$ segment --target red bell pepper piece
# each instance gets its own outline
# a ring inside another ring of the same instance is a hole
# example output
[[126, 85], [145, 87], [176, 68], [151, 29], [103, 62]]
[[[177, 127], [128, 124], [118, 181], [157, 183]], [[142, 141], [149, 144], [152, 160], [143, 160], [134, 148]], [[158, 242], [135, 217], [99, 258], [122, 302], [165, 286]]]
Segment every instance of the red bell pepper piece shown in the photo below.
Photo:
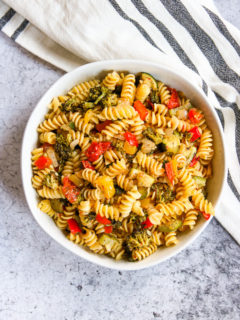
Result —
[[196, 126], [194, 127], [190, 130], [188, 131], [193, 134], [192, 135], [192, 136], [190, 141], [193, 142], [199, 138], [200, 136], [201, 138], [201, 134], [198, 127]]
[[97, 160], [103, 153], [111, 148], [111, 142], [92, 142], [88, 149], [87, 149], [85, 153], [89, 161], [93, 162]]
[[100, 132], [106, 128], [106, 127], [112, 123], [114, 122], [110, 120], [107, 120], [103, 122], [98, 124], [95, 126], [98, 131]]
[[110, 226], [106, 226], [104, 227], [105, 233], [112, 233], [113, 228], [110, 224]]
[[106, 225], [112, 224], [111, 223], [111, 221], [105, 217], [103, 217], [99, 214], [96, 215], [96, 220], [100, 223]]
[[145, 119], [149, 112], [146, 107], [145, 107], [141, 101], [137, 100], [134, 102], [134, 106], [135, 110], [139, 113], [141, 119], [144, 120], [145, 120]]
[[191, 108], [188, 114], [188, 117], [191, 122], [195, 124], [198, 124], [202, 118], [204, 116], [201, 113], [196, 110], [197, 109], [192, 108], [192, 110]]
[[74, 185], [72, 181], [67, 177], [64, 177], [63, 180], [63, 185], [62, 190], [64, 195], [70, 203], [72, 203], [76, 202], [80, 193], [80, 192], [79, 188]]
[[81, 161], [83, 165], [84, 168], [86, 168], [90, 169], [95, 170], [95, 168], [88, 160], [84, 160], [82, 161]]
[[207, 213], [203, 212], [201, 212], [205, 220], [208, 220], [209, 219], [211, 215]]
[[80, 233], [81, 231], [81, 229], [80, 229], [78, 224], [76, 220], [74, 219], [70, 219], [66, 222], [68, 222], [68, 225], [71, 233], [73, 234]]
[[149, 219], [149, 218], [148, 216], [144, 222], [142, 222], [143, 228], [146, 228], [144, 229], [152, 227], [153, 225]]
[[194, 156], [192, 160], [189, 165], [189, 167], [191, 167], [195, 166], [198, 161], [199, 161], [199, 157]]
[[175, 90], [177, 89], [171, 88], [168, 89], [171, 91], [171, 96], [169, 102], [167, 104], [168, 109], [171, 109], [176, 108], [180, 106], [180, 102], [177, 91]]
[[167, 163], [166, 162], [165, 167], [166, 173], [170, 182], [171, 182], [172, 185], [174, 181], [175, 174], [172, 162], [171, 161]]
[[34, 163], [38, 168], [39, 169], [41, 170], [47, 168], [52, 164], [52, 160], [49, 158], [44, 156], [40, 156]]
[[135, 135], [129, 132], [125, 132], [124, 135], [125, 138], [128, 143], [132, 146], [134, 146], [138, 147], [138, 141]]

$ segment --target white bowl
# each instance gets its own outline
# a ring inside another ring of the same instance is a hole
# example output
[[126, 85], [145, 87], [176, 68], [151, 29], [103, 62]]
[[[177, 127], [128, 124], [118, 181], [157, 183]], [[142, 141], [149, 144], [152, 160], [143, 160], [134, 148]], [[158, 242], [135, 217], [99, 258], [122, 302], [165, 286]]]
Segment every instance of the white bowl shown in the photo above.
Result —
[[98, 77], [103, 72], [111, 70], [124, 71], [128, 71], [132, 73], [137, 73], [143, 71], [150, 73], [158, 79], [185, 93], [192, 101], [194, 105], [202, 109], [205, 115], [207, 123], [213, 133], [215, 154], [213, 161], [213, 176], [208, 183], [208, 198], [213, 204], [216, 210], [218, 204], [226, 174], [225, 153], [224, 149], [223, 134], [220, 122], [214, 109], [209, 103], [202, 90], [191, 83], [181, 73], [181, 75], [170, 69], [161, 65], [134, 60], [112, 60], [92, 63], [82, 66], [63, 76], [54, 84], [50, 88], [41, 99], [33, 111], [28, 121], [23, 137], [21, 157], [21, 169], [23, 186], [28, 205], [34, 217], [41, 227], [54, 239], [63, 246], [79, 256], [99, 265], [114, 269], [123, 270], [136, 270], [152, 266], [161, 262], [173, 256], [185, 248], [195, 239], [196, 239], [210, 222], [203, 219], [199, 221], [193, 231], [180, 236], [180, 241], [176, 246], [167, 248], [161, 248], [155, 253], [149, 257], [139, 262], [116, 261], [106, 256], [94, 254], [68, 240], [56, 226], [51, 218], [42, 212], [37, 208], [38, 200], [37, 193], [33, 188], [31, 182], [32, 175], [31, 162], [31, 152], [36, 146], [38, 136], [37, 131], [38, 124], [42, 121], [47, 110], [47, 106], [53, 97], [61, 95], [66, 92], [77, 83]]

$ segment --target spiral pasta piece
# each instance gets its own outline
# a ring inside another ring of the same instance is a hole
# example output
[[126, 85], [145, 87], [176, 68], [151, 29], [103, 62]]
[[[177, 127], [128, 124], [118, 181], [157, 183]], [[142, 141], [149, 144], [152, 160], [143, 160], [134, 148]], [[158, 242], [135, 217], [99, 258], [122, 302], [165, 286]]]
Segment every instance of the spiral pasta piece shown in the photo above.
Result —
[[115, 107], [105, 107], [100, 115], [100, 119], [104, 121], [105, 120], [131, 119], [137, 115], [137, 114], [134, 108], [126, 103], [125, 102], [120, 104]]
[[126, 171], [127, 167], [126, 166], [125, 160], [123, 159], [119, 160], [118, 160], [110, 165], [105, 171], [105, 174], [111, 177], [115, 177], [122, 173]]
[[84, 199], [97, 200], [104, 199], [105, 197], [103, 193], [100, 189], [84, 189], [82, 192], [82, 194], [84, 198]]
[[51, 171], [50, 167], [45, 169], [37, 171], [35, 175], [33, 176], [32, 181], [32, 186], [37, 189], [41, 187], [42, 187], [44, 179], [45, 179], [46, 175], [50, 173]]
[[62, 173], [63, 176], [69, 176], [74, 172], [74, 168], [72, 159], [71, 158], [65, 162]]
[[120, 121], [116, 121], [110, 124], [101, 132], [102, 134], [107, 136], [107, 138], [111, 138], [118, 134], [123, 132], [127, 130], [129, 126], [129, 125], [126, 121], [122, 120], [118, 120]]
[[43, 132], [47, 132], [58, 129], [59, 128], [64, 124], [68, 123], [68, 120], [65, 114], [64, 113], [60, 113], [60, 114], [56, 116], [52, 119], [48, 119], [43, 121], [39, 126], [37, 130], [37, 131], [41, 133]]
[[174, 231], [170, 232], [165, 235], [165, 244], [168, 248], [168, 246], [176, 245], [178, 242], [178, 240], [176, 236], [176, 232]]
[[161, 103], [166, 105], [169, 101], [171, 96], [170, 90], [167, 87], [163, 82], [159, 82], [158, 85], [159, 94], [161, 102]]
[[122, 153], [116, 150], [110, 149], [111, 150], [107, 150], [104, 154], [105, 164], [107, 165], [117, 160], [121, 160], [122, 156]]
[[83, 238], [82, 233], [72, 234], [74, 233], [69, 233], [67, 236], [68, 239], [74, 243], [78, 245], [83, 245], [84, 243], [84, 242]]
[[207, 129], [202, 133], [200, 140], [200, 143], [196, 156], [201, 158], [204, 160], [210, 161], [212, 159], [213, 155], [213, 142], [211, 130]]
[[160, 232], [156, 230], [157, 231], [152, 232], [152, 242], [158, 246], [164, 245], [163, 244], [163, 236], [162, 232]]
[[183, 120], [178, 119], [178, 118], [174, 116], [168, 121], [167, 125], [174, 130], [176, 130], [177, 129], [178, 131], [185, 132], [190, 130], [195, 126]]
[[149, 111], [149, 112], [145, 119], [146, 122], [155, 126], [163, 128], [167, 126], [167, 121], [166, 117], [160, 114], [156, 114], [155, 112], [151, 111]]
[[75, 217], [76, 211], [76, 207], [74, 206], [66, 206], [68, 207], [64, 207], [64, 209], [63, 213], [59, 214], [56, 220], [56, 225], [61, 229], [66, 229], [68, 225], [68, 220], [69, 220]]
[[191, 231], [194, 227], [196, 223], [198, 215], [199, 215], [199, 211], [195, 209], [190, 209], [190, 210], [186, 212], [183, 223], [184, 224], [182, 226], [184, 230], [184, 227], [189, 227], [189, 228]]
[[63, 195], [61, 187], [60, 188], [55, 190], [45, 186], [44, 185], [42, 189], [38, 189], [37, 191], [40, 197], [48, 199], [56, 199], [65, 198], [65, 196]]
[[157, 247], [155, 243], [152, 243], [152, 244], [146, 247], [145, 247], [138, 249], [133, 250], [132, 255], [133, 260], [137, 260], [139, 261], [146, 258], [150, 255], [154, 253], [157, 249]]
[[56, 134], [52, 132], [44, 132], [40, 134], [39, 139], [41, 143], [45, 143], [54, 144], [56, 143]]
[[161, 224], [161, 222], [163, 215], [163, 211], [164, 210], [160, 211], [153, 207], [154, 208], [148, 208], [147, 210], [150, 222], [155, 225], [157, 225]]
[[125, 174], [119, 174], [116, 178], [117, 183], [119, 186], [120, 187], [126, 191], [128, 191], [133, 188], [134, 185], [132, 180], [128, 178]]
[[50, 200], [45, 199], [45, 200], [40, 201], [38, 204], [38, 208], [43, 212], [47, 214], [52, 218], [54, 218], [58, 215], [57, 214], [52, 208], [51, 205]]
[[84, 133], [79, 131], [70, 130], [68, 134], [72, 140], [72, 141], [76, 140], [78, 141], [78, 145], [81, 147], [82, 151], [88, 150], [87, 149], [90, 145], [90, 139], [87, 137], [85, 137]]
[[88, 228], [84, 228], [82, 229], [86, 232], [84, 233], [83, 233], [82, 237], [86, 246], [91, 250], [96, 253], [101, 254], [105, 253], [104, 252], [104, 249], [102, 245], [99, 244], [98, 239], [94, 231], [92, 230], [86, 229]]
[[137, 187], [135, 185], [132, 189], [122, 196], [120, 202], [119, 207], [119, 211], [121, 215], [122, 219], [123, 218], [127, 217], [130, 213], [132, 209], [133, 205], [134, 202], [141, 197], [141, 195], [138, 191]]
[[88, 215], [91, 211], [91, 204], [89, 200], [85, 201], [81, 201], [78, 207], [79, 213], [81, 215]]
[[186, 198], [190, 196], [192, 194], [196, 187], [196, 185], [193, 179], [191, 174], [184, 168], [182, 168], [182, 169], [178, 171], [178, 178], [183, 187], [184, 187], [182, 197]]
[[204, 212], [208, 214], [214, 215], [214, 209], [211, 203], [211, 202], [204, 198], [204, 196], [201, 191], [202, 190], [195, 190], [194, 194], [192, 196], [192, 201], [195, 207], [201, 211], [202, 212]]
[[100, 202], [101, 201], [96, 201], [94, 205], [94, 209], [96, 213], [96, 214], [100, 214], [103, 218], [103, 216], [109, 219], [115, 220], [118, 221], [119, 219], [119, 212], [118, 208], [110, 205], [105, 205]]
[[75, 86], [69, 91], [68, 90], [68, 95], [71, 97], [77, 96], [81, 99], [79, 100], [84, 100], [88, 95], [90, 89], [99, 85], [101, 81], [93, 79], [95, 80], [92, 80], [80, 83]]
[[123, 80], [121, 95], [121, 98], [128, 100], [130, 103], [131, 105], [133, 102], [136, 89], [135, 84], [135, 76], [133, 74], [129, 74], [125, 76]]
[[103, 80], [102, 84], [106, 87], [111, 90], [115, 90], [115, 88], [118, 83], [120, 79], [120, 78], [119, 74], [115, 71], [112, 72], [107, 74], [107, 75]]
[[174, 155], [173, 159], [176, 160], [177, 164], [177, 168], [180, 168], [181, 169], [186, 166], [187, 162], [186, 156], [182, 154], [178, 154]]
[[103, 173], [104, 169], [105, 171], [104, 157], [101, 155], [97, 160], [92, 163], [95, 168], [95, 170], [101, 172], [99, 173]]
[[96, 186], [96, 180], [98, 179], [99, 175], [99, 173], [98, 173], [94, 170], [86, 168], [87, 169], [84, 169], [81, 173], [82, 178], [87, 181], [91, 183], [95, 188]]
[[148, 156], [142, 152], [140, 151], [139, 151], [136, 156], [136, 162], [149, 173], [152, 175], [157, 177], [162, 175], [164, 174], [164, 170], [162, 167], [162, 163], [161, 163], [154, 159], [150, 156]]
[[153, 110], [155, 114], [159, 114], [163, 116], [165, 116], [168, 111], [168, 108], [163, 104], [159, 104], [155, 103], [153, 107]]
[[131, 125], [130, 131], [136, 136], [136, 138], [138, 141], [140, 143], [143, 137], [143, 131], [144, 131], [146, 127], [144, 122], [139, 116], [132, 118], [133, 122]]

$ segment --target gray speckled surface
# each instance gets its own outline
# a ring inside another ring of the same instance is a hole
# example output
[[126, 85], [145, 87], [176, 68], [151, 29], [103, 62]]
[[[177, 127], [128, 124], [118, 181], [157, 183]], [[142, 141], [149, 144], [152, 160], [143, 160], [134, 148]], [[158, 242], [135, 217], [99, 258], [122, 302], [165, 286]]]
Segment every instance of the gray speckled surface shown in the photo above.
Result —
[[39, 60], [20, 48], [5, 36], [0, 33], [0, 175], [0, 204], [1, 208], [0, 241], [0, 319], [22, 320], [35, 319], [82, 319], [86, 320], [99, 319], [136, 319], [140, 320], [157, 319], [187, 319], [236, 320], [240, 318], [240, 248], [214, 219], [200, 237], [187, 249], [168, 261], [152, 268], [135, 272], [118, 272], [99, 267], [85, 261], [65, 250], [42, 231], [33, 218], [26, 204], [22, 190], [19, 169], [20, 146], [24, 127], [33, 107], [41, 96], [52, 83], [61, 76], [62, 72]]

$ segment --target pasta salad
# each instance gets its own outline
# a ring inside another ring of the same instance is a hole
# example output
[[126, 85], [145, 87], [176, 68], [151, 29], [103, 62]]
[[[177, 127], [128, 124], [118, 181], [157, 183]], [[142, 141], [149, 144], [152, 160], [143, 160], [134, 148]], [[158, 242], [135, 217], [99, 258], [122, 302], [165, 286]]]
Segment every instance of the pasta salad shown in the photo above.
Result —
[[137, 75], [112, 71], [101, 80], [95, 79], [78, 84], [65, 94], [52, 99], [44, 121], [40, 123], [37, 130], [39, 134], [38, 147], [32, 151], [32, 167], [33, 171], [32, 184], [40, 198], [38, 206], [41, 211], [49, 215], [70, 241], [77, 245], [84, 246], [95, 253], [107, 255], [115, 259], [126, 259], [130, 261], [140, 261], [153, 253], [161, 246], [170, 246], [178, 244], [178, 234], [193, 229], [201, 216], [207, 220], [214, 213], [214, 209], [207, 197], [206, 183], [212, 174], [211, 161], [214, 155], [212, 134], [205, 121], [203, 112], [195, 106], [191, 102], [183, 93], [156, 79], [150, 74], [142, 72]]

